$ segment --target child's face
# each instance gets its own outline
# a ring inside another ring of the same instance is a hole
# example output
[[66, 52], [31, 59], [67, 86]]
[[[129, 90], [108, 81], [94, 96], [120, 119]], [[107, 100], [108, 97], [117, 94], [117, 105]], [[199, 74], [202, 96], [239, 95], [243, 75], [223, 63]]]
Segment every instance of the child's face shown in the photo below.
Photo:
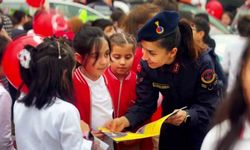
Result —
[[246, 65], [243, 71], [242, 77], [243, 83], [244, 92], [247, 102], [246, 102], [250, 107], [250, 86], [249, 88], [250, 82], [250, 57], [249, 60], [248, 60]]
[[97, 80], [104, 72], [109, 65], [110, 59], [109, 52], [110, 54], [110, 48], [109, 50], [108, 42], [103, 37], [102, 42], [102, 44], [99, 52], [99, 56], [96, 61], [96, 54], [94, 50], [90, 53], [84, 66], [86, 73], [89, 78], [93, 80]]
[[224, 13], [222, 16], [221, 21], [222, 24], [226, 26], [229, 25], [230, 25], [231, 21], [231, 19], [228, 14]]
[[105, 27], [104, 31], [105, 35], [109, 37], [113, 35], [115, 33], [116, 33], [114, 26], [108, 26], [106, 27]]
[[134, 56], [133, 49], [133, 45], [131, 44], [126, 44], [121, 46], [115, 45], [112, 47], [111, 58], [111, 69], [114, 74], [118, 76], [123, 76], [127, 75], [127, 74], [130, 70], [133, 62]]

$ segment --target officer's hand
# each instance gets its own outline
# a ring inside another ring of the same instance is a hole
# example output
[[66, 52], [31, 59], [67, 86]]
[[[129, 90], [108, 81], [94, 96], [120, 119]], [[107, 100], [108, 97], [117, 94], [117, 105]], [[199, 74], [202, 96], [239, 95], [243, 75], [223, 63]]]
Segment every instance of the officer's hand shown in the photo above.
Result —
[[106, 123], [105, 126], [107, 128], [113, 132], [118, 132], [122, 131], [122, 130], [130, 125], [128, 120], [125, 116], [121, 116], [123, 117], [117, 118]]
[[98, 131], [91, 131], [91, 134], [96, 137], [102, 140], [103, 140], [105, 136], [104, 133], [100, 132], [102, 131], [96, 130]]
[[176, 114], [168, 118], [165, 122], [173, 125], [178, 126], [183, 122], [184, 122], [185, 119], [187, 115], [187, 112], [183, 110], [175, 110], [173, 111], [178, 111]]

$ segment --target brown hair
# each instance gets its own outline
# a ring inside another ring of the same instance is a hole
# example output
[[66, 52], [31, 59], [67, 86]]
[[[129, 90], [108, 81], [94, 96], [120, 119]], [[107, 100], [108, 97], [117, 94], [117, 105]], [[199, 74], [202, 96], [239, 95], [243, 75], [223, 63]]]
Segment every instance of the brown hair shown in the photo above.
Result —
[[178, 11], [178, 4], [176, 0], [153, 0], [153, 4], [157, 5], [158, 6], [162, 9], [165, 10], [174, 11]]
[[160, 8], [157, 6], [153, 4], [146, 3], [146, 4], [139, 5], [135, 7], [135, 8], [131, 10], [129, 14], [125, 17], [122, 27], [124, 31], [125, 32], [133, 35], [136, 36], [138, 31], [140, 28], [142, 26], [157, 13], [160, 12]]
[[81, 19], [77, 17], [75, 17], [71, 18], [68, 22], [68, 24], [72, 31], [75, 33], [79, 32], [80, 30], [83, 26], [84, 25]]

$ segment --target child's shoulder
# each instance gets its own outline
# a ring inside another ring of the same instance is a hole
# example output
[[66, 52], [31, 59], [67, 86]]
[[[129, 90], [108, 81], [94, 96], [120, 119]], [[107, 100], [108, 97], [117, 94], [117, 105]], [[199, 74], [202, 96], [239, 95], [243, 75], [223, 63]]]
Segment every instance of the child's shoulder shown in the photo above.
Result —
[[55, 109], [58, 109], [58, 111], [66, 112], [71, 111], [77, 111], [77, 108], [72, 104], [59, 98], [56, 98], [55, 103], [53, 104]]
[[76, 107], [72, 104], [59, 98], [56, 98], [56, 100], [54, 104], [50, 107], [48, 111], [55, 116], [56, 116], [60, 118], [64, 118], [67, 117], [65, 118], [71, 117], [76, 118], [73, 116], [78, 116], [79, 118], [79, 113]]

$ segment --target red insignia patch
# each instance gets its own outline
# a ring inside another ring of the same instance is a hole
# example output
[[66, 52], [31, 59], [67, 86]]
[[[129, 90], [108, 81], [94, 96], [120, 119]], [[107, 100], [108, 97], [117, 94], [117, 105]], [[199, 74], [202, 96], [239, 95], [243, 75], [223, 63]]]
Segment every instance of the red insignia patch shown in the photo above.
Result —
[[143, 81], [143, 77], [137, 77], [136, 82], [136, 84], [138, 84]]
[[174, 64], [172, 68], [171, 72], [176, 74], [179, 73], [180, 68], [180, 64], [178, 62]]
[[201, 76], [201, 81], [206, 84], [210, 84], [215, 81], [216, 77], [216, 75], [212, 69], [208, 69], [204, 71]]
[[137, 73], [140, 73], [142, 68], [140, 64], [138, 64], [137, 67]]

